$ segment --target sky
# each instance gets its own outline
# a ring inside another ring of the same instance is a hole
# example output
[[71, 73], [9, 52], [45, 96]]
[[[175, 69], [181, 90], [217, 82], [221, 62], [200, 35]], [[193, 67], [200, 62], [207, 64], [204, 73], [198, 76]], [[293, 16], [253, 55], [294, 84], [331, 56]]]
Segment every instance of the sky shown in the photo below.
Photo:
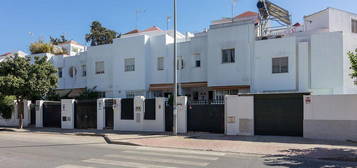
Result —
[[[89, 45], [84, 41], [85, 34], [89, 32], [89, 27], [92, 21], [100, 21], [102, 25], [119, 33], [125, 33], [137, 28], [142, 30], [155, 25], [163, 29], [167, 28], [166, 16], [172, 16], [172, 0], [0, 0], [0, 54], [12, 51], [21, 50], [27, 52], [29, 44], [40, 39], [44, 40], [48, 40], [50, 36], [58, 37], [64, 33], [67, 39], [74, 40], [85, 45]], [[178, 6], [178, 30], [181, 32], [199, 32], [208, 27], [211, 21], [219, 19], [223, 17], [231, 17], [232, 13], [232, 0], [177, 0]], [[352, 12], [357, 14], [357, 0], [270, 0], [275, 3], [291, 12], [293, 22], [301, 22], [304, 16], [324, 9], [328, 7], [332, 7]], [[256, 4], [258, 0], [238, 0], [234, 13], [237, 14], [247, 11], [257, 11]], [[172, 20], [168, 26], [172, 30]], [[137, 16], [135, 11], [139, 11]]]

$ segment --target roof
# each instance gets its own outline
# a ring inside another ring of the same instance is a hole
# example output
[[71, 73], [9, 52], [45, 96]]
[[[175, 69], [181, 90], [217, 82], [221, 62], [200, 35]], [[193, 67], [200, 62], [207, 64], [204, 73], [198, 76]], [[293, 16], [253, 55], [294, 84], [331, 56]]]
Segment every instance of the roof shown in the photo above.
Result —
[[150, 27], [146, 29], [141, 31], [142, 30], [135, 29], [124, 34], [125, 35], [133, 34], [145, 32], [158, 31], [162, 31], [159, 27], [155, 26], [151, 26], [153, 27]]
[[1, 54], [0, 56], [6, 56], [12, 54], [11, 52], [6, 52], [8, 53]]
[[245, 12], [233, 18], [236, 19], [237, 19], [249, 17], [257, 17], [258, 15], [258, 13], [250, 11], [246, 11], [248, 12]]

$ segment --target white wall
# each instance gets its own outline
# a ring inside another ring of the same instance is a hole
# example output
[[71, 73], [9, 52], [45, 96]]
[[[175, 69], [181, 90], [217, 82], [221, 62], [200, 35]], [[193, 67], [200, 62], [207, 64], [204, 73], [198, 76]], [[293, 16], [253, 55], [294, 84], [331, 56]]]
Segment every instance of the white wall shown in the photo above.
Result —
[[[274, 91], [288, 91], [297, 90], [297, 59], [296, 50], [297, 46], [295, 37], [286, 38], [266, 40], [256, 41], [255, 45], [254, 68], [254, 84], [253, 89], [255, 92]], [[288, 57], [289, 64], [289, 68], [288, 73], [280, 73], [272, 74], [272, 58], [277, 58], [279, 57]]]
[[330, 25], [329, 20], [329, 10], [327, 9], [322, 11], [321, 11], [315, 14], [305, 17], [304, 18], [304, 23], [306, 31], [313, 31], [321, 29], [329, 29]]
[[[252, 53], [252, 49], [254, 45], [255, 37], [255, 31], [254, 24], [244, 24], [238, 26], [210, 29], [208, 32], [207, 67], [209, 67], [207, 70], [207, 78], [209, 86], [219, 86], [242, 85], [250, 85], [250, 75], [251, 77], [250, 69], [251, 63], [250, 59], [253, 55]], [[231, 48], [235, 48], [235, 63], [222, 64], [222, 49], [229, 49]]]
[[225, 134], [228, 135], [254, 135], [254, 97], [252, 96], [243, 96], [231, 95], [225, 97]]
[[357, 95], [314, 95], [312, 96], [304, 96], [304, 137], [308, 138], [323, 139], [346, 140], [357, 140], [357, 115], [356, 111], [357, 107]]
[[343, 89], [343, 37], [342, 32], [330, 32], [326, 33], [319, 33], [311, 35], [311, 54], [310, 58], [311, 68], [311, 91], [315, 94], [341, 94]]
[[357, 19], [357, 15], [349, 12], [333, 8], [329, 8], [329, 17], [330, 31], [333, 32], [338, 31], [342, 31], [345, 33], [350, 33], [352, 32], [351, 27], [352, 27], [351, 23], [352, 19]]
[[[73, 99], [62, 99], [61, 102], [61, 128], [64, 129], [74, 129], [74, 113], [75, 109], [74, 108], [74, 104], [75, 100]], [[66, 121], [62, 120], [65, 118], [66, 118]]]

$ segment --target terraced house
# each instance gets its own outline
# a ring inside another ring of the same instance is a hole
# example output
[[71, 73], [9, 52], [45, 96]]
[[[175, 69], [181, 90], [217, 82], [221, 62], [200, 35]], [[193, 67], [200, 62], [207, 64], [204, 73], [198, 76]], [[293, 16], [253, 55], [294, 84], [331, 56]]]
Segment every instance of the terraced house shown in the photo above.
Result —
[[[233, 18], [225, 18], [212, 22], [208, 29], [197, 33], [177, 33], [178, 41], [178, 77], [180, 94], [188, 96], [192, 100], [209, 100], [222, 99], [226, 94], [280, 92], [310, 92], [314, 94], [344, 94], [357, 93], [357, 89], [350, 75], [350, 68], [347, 52], [357, 48], [357, 14], [350, 13], [339, 9], [329, 8], [304, 17], [304, 23], [291, 24], [291, 20], [280, 19], [288, 25], [283, 28], [277, 28], [261, 21], [265, 12], [245, 12]], [[173, 30], [166, 31], [154, 26], [144, 30], [133, 30], [114, 40], [112, 44], [97, 46], [85, 47], [73, 41], [62, 45], [72, 52], [68, 55], [57, 56], [50, 54], [43, 54], [31, 55], [30, 57], [47, 55], [59, 71], [58, 91], [65, 91], [79, 92], [84, 88], [94, 88], [103, 93], [103, 97], [132, 97], [140, 95], [148, 97], [168, 96], [172, 92], [173, 84]]]

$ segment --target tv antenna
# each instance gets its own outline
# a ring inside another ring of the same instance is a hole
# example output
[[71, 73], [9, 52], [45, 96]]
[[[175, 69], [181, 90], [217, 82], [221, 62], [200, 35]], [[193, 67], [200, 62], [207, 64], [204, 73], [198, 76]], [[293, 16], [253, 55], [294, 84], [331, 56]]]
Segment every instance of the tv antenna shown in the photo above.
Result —
[[237, 5], [237, 1], [239, 0], [231, 0], [232, 4], [231, 3], [232, 7], [231, 11], [232, 9], [231, 13], [232, 11], [231, 15], [232, 13], [232, 20], [233, 20], [235, 13], [235, 9]]
[[138, 29], [138, 26], [139, 14], [145, 13], [147, 11], [145, 10], [138, 9], [135, 11], [136, 17], [136, 24], [135, 28]]

